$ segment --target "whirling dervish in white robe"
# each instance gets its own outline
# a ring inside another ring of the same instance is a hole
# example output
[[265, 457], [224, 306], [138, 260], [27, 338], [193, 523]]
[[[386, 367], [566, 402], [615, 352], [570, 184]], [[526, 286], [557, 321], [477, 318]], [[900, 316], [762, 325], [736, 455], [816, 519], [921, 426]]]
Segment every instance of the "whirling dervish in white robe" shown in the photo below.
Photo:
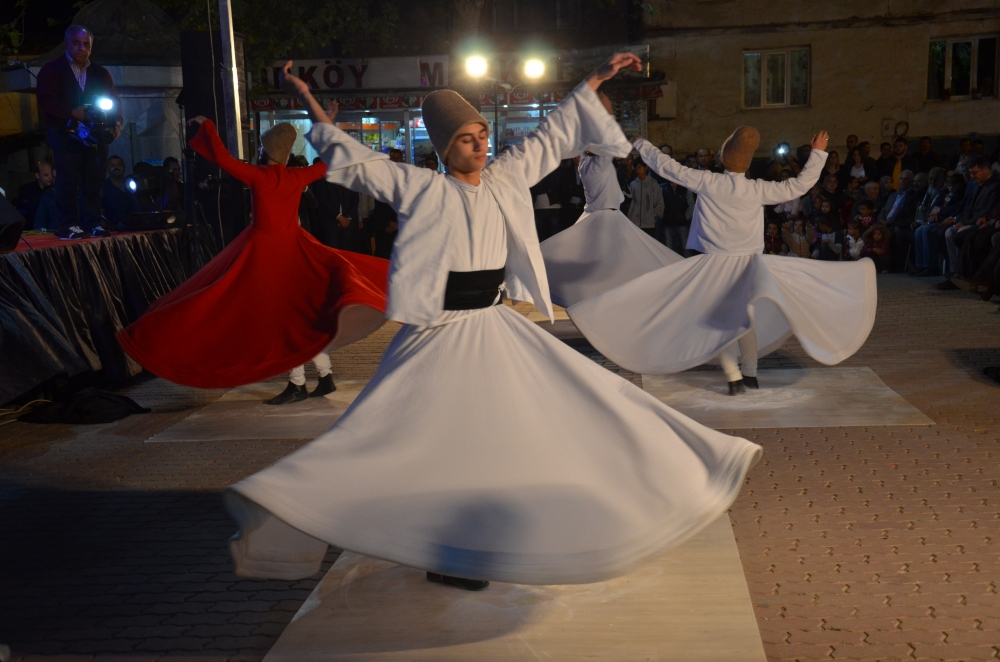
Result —
[[[227, 506], [241, 528], [230, 544], [240, 576], [298, 578], [317, 573], [328, 545], [454, 577], [533, 584], [586, 583], [615, 577], [688, 538], [728, 510], [761, 450], [756, 444], [706, 428], [570, 348], [501, 302], [501, 293], [531, 303], [552, 317], [547, 281], [534, 223], [529, 187], [586, 146], [595, 153], [624, 156], [632, 148], [600, 104], [593, 88], [636, 57], [618, 55], [570, 94], [521, 145], [514, 146], [482, 169], [479, 184], [388, 160], [329, 123], [315, 123], [308, 137], [329, 166], [327, 179], [390, 204], [398, 213], [400, 227], [390, 266], [388, 317], [404, 324], [387, 349], [373, 378], [328, 433], [226, 490]], [[424, 121], [443, 162], [453, 161], [448, 150], [460, 126], [483, 124], [483, 145], [489, 134], [487, 122], [453, 91], [433, 92], [424, 102]]]
[[[541, 243], [552, 301], [561, 306], [568, 307], [626, 283], [644, 274], [684, 259], [640, 229], [619, 210], [624, 196], [619, 186], [612, 157], [586, 152], [581, 155], [578, 170], [586, 197], [584, 212], [575, 224]], [[599, 95], [606, 108], [611, 104], [604, 95]]]
[[572, 305], [567, 311], [574, 324], [602, 354], [627, 370], [648, 374], [671, 374], [719, 359], [733, 395], [744, 391], [743, 376], [756, 387], [757, 358], [779, 348], [793, 333], [810, 357], [826, 365], [834, 365], [853, 355], [866, 341], [874, 322], [877, 300], [875, 269], [871, 260], [836, 262], [797, 259], [763, 254], [763, 207], [803, 196], [816, 183], [826, 159], [826, 133], [814, 139], [812, 152], [800, 176], [780, 183], [748, 179], [745, 174], [760, 138], [755, 129], [740, 126], [722, 147], [724, 174], [687, 168], [640, 138], [634, 145], [642, 158], [656, 173], [698, 194], [687, 248], [704, 253], [647, 273], [627, 283]]

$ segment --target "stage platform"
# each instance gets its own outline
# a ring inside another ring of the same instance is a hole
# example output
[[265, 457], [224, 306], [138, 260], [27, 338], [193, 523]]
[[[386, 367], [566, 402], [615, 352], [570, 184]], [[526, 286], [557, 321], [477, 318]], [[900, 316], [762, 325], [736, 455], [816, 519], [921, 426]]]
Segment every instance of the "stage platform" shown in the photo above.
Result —
[[765, 662], [765, 656], [729, 517], [724, 515], [688, 542], [626, 576], [606, 582], [582, 585], [534, 586], [494, 583], [485, 591], [474, 593], [425, 581], [425, 572], [347, 552], [343, 553], [303, 605], [263, 661], [268, 662], [386, 661], [518, 661], [555, 660], [716, 662], [720, 661]]
[[[142, 369], [122, 352], [113, 335], [139, 317], [151, 302], [175, 288], [189, 276], [193, 268], [186, 257], [181, 229], [170, 230], [117, 234], [109, 238], [61, 241], [52, 235], [27, 236], [14, 251], [0, 255], [0, 326], [5, 332], [0, 337], [0, 405], [10, 401], [58, 375], [74, 376], [90, 371], [100, 371], [107, 382], [121, 381], [138, 373]], [[210, 257], [203, 246], [202, 259]]]

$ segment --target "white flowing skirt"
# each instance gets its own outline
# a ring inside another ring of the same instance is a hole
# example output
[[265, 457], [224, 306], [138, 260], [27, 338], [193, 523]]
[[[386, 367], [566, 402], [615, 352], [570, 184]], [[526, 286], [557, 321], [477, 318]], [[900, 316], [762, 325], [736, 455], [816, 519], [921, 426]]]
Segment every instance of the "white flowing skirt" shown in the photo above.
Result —
[[865, 342], [873, 326], [877, 304], [876, 273], [873, 262], [867, 258], [857, 262], [832, 262], [768, 255], [733, 256], [718, 254], [704, 254], [652, 271], [625, 284], [571, 306], [567, 311], [572, 321], [594, 347], [617, 364], [631, 371], [647, 374], [667, 374], [682, 371], [711, 361], [728, 345], [753, 329], [757, 339], [759, 357], [776, 349], [793, 333], [809, 356], [826, 365], [835, 365], [855, 353]]
[[[762, 450], [756, 444], [712, 430], [669, 408], [644, 391], [584, 357], [506, 306], [494, 306], [437, 327], [403, 327], [390, 344], [373, 379], [329, 432], [266, 469], [233, 485], [226, 501], [243, 528], [231, 546], [245, 576], [301, 576], [309, 572], [294, 571], [296, 546], [320, 557], [328, 544], [405, 565], [460, 577], [532, 584], [587, 583], [615, 577], [691, 536], [728, 509]], [[281, 574], [284, 561], [293, 571]]]
[[600, 210], [584, 214], [573, 226], [540, 243], [549, 283], [552, 302], [567, 307], [626, 283], [646, 273], [683, 260], [682, 257], [648, 235], [618, 210]]

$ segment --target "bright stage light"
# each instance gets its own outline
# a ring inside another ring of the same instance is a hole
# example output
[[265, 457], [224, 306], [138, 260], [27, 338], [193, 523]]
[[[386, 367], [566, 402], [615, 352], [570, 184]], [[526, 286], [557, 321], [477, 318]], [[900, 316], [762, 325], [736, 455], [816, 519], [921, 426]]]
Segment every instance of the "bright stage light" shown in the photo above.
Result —
[[534, 79], [540, 78], [545, 73], [545, 65], [540, 59], [529, 59], [525, 64], [524, 69], [524, 73], [527, 78]]
[[475, 55], [466, 59], [466, 70], [469, 75], [474, 78], [479, 78], [485, 75], [488, 68], [488, 64], [485, 58], [481, 56]]
[[113, 107], [113, 101], [109, 98], [103, 97], [98, 99], [97, 100], [97, 105], [100, 110], [105, 111], [110, 111]]
[[129, 189], [133, 192], [137, 191], [137, 185], [135, 180], [131, 178], [130, 177], [127, 181], [127, 185]]

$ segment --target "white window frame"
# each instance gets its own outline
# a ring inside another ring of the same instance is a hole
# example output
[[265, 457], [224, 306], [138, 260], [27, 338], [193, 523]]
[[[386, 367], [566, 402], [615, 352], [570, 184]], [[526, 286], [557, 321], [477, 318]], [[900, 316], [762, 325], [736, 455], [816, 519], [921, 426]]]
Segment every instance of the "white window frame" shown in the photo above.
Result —
[[[952, 90], [953, 43], [972, 42], [972, 51], [970, 57], [970, 94], [962, 95], [951, 94], [949, 99], [954, 100], [972, 99], [971, 91], [975, 86], [978, 76], [978, 65], [979, 43], [980, 39], [998, 39], [998, 57], [1000, 57], [1000, 36], [996, 33], [979, 34], [932, 38], [928, 41], [928, 48], [927, 75], [930, 75], [929, 47], [931, 43], [940, 42], [945, 42], [944, 89]], [[993, 95], [987, 98], [998, 98], [996, 72], [999, 67], [995, 57], [994, 64], [994, 88]], [[945, 99], [925, 99], [929, 101], [945, 101]]]
[[[783, 108], [803, 108], [811, 106], [812, 82], [812, 57], [810, 45], [798, 45], [780, 48], [762, 49], [744, 49], [741, 55], [741, 67], [740, 71], [741, 81], [741, 108], [748, 110], [761, 110]], [[807, 99], [805, 104], [790, 105], [792, 52], [806, 50], [809, 56], [809, 66], [807, 84]], [[767, 103], [767, 58], [768, 54], [785, 54], [785, 75], [784, 98], [783, 103]], [[745, 106], [746, 92], [745, 58], [749, 54], [760, 54], [761, 106]]]

